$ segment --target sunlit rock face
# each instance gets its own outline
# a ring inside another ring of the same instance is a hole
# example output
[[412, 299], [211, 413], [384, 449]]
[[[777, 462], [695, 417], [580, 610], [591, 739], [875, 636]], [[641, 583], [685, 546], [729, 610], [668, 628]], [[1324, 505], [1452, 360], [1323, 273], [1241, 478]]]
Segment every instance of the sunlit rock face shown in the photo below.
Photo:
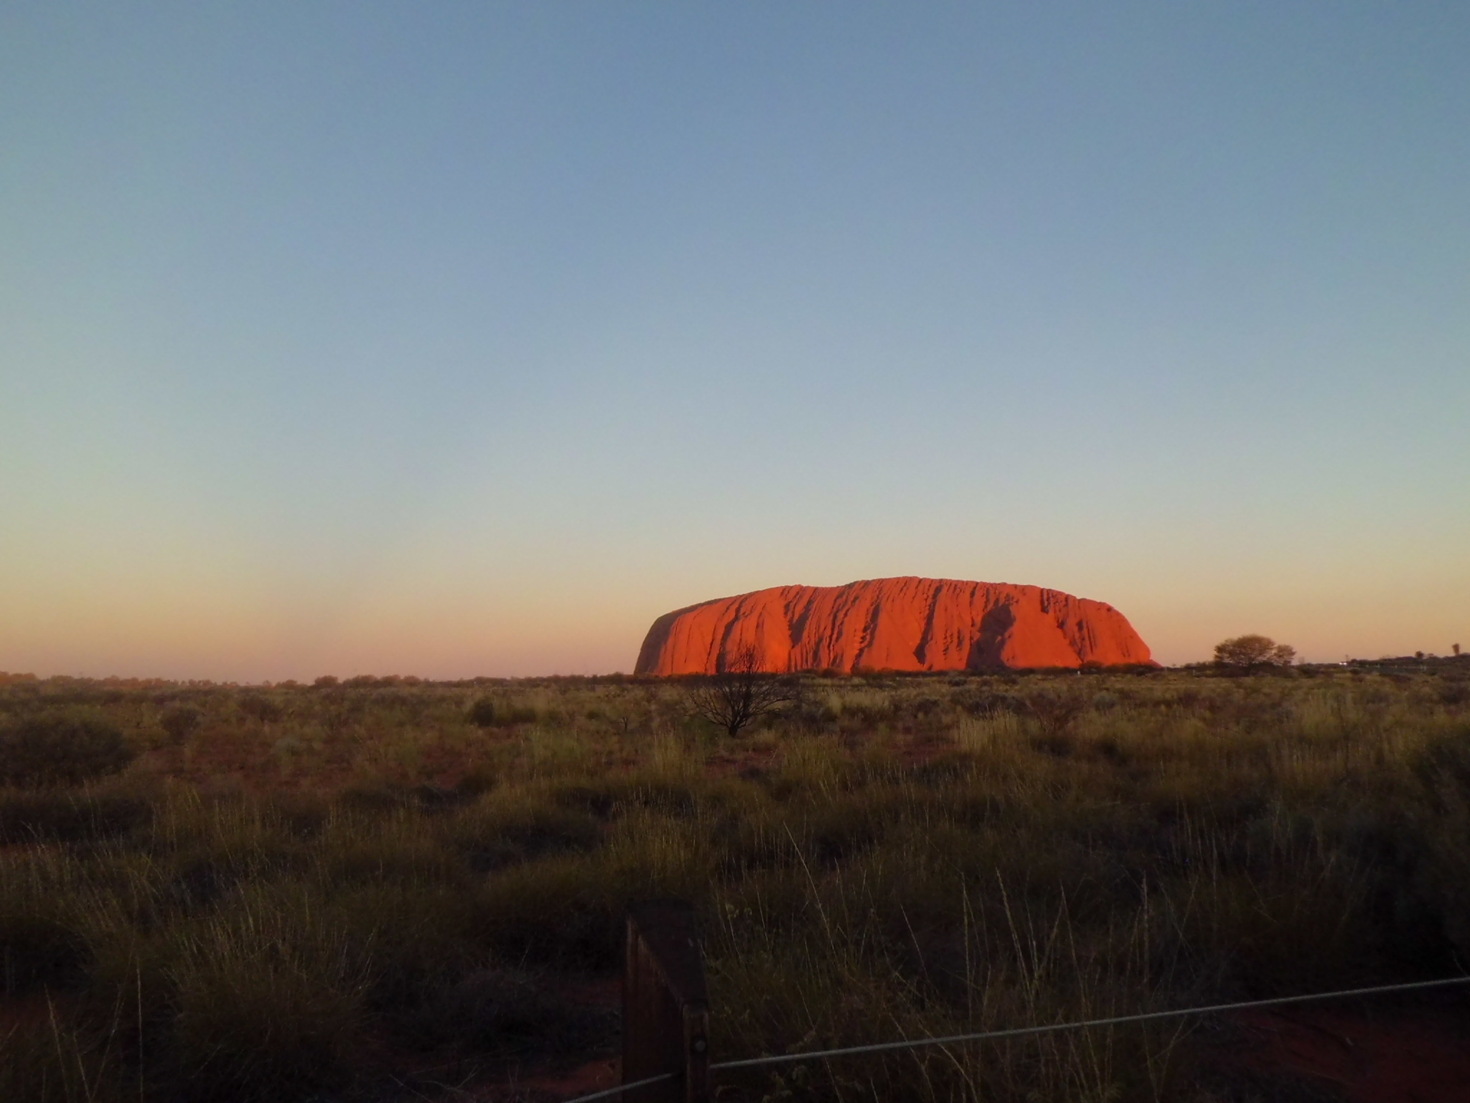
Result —
[[730, 668], [741, 654], [753, 653], [758, 669], [769, 672], [883, 670], [906, 671], [986, 670], [1150, 663], [1150, 650], [1122, 614], [1108, 604], [1034, 586], [904, 577], [861, 581], [834, 587], [784, 586], [702, 603], [659, 616], [648, 632], [636, 663], [637, 674], [664, 675], [719, 672]]

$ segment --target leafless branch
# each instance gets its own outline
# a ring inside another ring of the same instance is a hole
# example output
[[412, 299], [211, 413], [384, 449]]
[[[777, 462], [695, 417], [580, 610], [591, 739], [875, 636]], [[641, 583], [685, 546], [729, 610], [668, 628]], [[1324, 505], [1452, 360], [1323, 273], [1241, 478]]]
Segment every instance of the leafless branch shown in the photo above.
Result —
[[689, 688], [689, 707], [693, 714], [721, 728], [731, 737], [735, 737], [751, 723], [795, 700], [797, 689], [788, 678], [760, 671], [759, 655], [754, 647], [747, 645], [736, 650], [727, 661], [725, 670], [705, 677]]

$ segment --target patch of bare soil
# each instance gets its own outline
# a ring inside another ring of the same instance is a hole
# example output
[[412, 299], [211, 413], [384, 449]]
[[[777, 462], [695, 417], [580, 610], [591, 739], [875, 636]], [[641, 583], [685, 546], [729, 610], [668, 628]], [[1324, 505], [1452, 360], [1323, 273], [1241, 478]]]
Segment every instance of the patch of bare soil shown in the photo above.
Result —
[[1470, 1013], [1463, 1005], [1415, 1007], [1392, 1006], [1364, 1009], [1301, 1007], [1239, 1012], [1232, 1016], [1224, 1032], [1228, 1037], [1209, 1043], [1213, 1053], [1209, 1063], [1221, 1072], [1224, 1081], [1241, 1080], [1253, 1085], [1240, 1099], [1341, 1100], [1345, 1103], [1470, 1103]]
[[[612, 1052], [614, 1039], [609, 1039], [595, 1054], [561, 1058], [527, 1056], [496, 1069], [482, 1067], [475, 1076], [455, 1085], [454, 1098], [487, 1103], [557, 1103], [614, 1086], [620, 1082], [621, 1059]], [[611, 1017], [621, 1012], [621, 974], [598, 976], [573, 976], [558, 978], [555, 988], [557, 998], [591, 1017]]]
[[531, 1071], [497, 1087], [486, 1087], [472, 1097], [484, 1103], [558, 1103], [612, 1087], [620, 1082], [618, 1057], [594, 1061], [561, 1071]]

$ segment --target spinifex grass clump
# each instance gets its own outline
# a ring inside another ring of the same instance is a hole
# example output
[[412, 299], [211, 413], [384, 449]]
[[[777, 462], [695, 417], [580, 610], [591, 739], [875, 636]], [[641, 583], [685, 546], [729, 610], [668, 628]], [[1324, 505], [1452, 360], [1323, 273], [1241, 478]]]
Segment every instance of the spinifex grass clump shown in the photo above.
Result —
[[[796, 705], [729, 738], [691, 714], [679, 684], [581, 680], [434, 685], [389, 678], [276, 688], [120, 687], [61, 680], [0, 688], [0, 712], [25, 718], [85, 706], [144, 752], [121, 777], [68, 786], [0, 790], [0, 1099], [163, 1101], [365, 1099], [506, 1080], [531, 1065], [615, 1054], [611, 1009], [575, 995], [617, 974], [628, 902], [673, 895], [695, 903], [706, 935], [718, 1059], [1075, 1019], [1436, 974], [1470, 951], [1464, 887], [1470, 880], [1470, 702], [1435, 675], [1396, 680], [1369, 674], [1264, 679], [1161, 675], [809, 679]], [[730, 1098], [1200, 1101], [1189, 1029], [1175, 1023], [785, 1067], [733, 1079]]]

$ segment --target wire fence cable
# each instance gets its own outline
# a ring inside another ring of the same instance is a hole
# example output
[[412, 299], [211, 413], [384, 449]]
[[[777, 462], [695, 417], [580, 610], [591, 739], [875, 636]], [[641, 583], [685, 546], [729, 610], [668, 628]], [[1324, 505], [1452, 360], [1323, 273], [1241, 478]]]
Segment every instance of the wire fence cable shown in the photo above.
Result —
[[[1450, 978], [1220, 1004], [1182, 1009], [1141, 1013], [1087, 1020], [881, 1043], [735, 1060], [709, 1065], [710, 1072], [761, 1067], [845, 1056], [889, 1052], [932, 1046], [1005, 1039], [1055, 1032], [1119, 1025], [1328, 1000], [1424, 990], [1470, 983], [1470, 976]], [[665, 1073], [575, 1098], [565, 1103], [586, 1103], [619, 1095], [623, 1092], [674, 1078], [675, 1073]]]
[[1470, 983], [1470, 976], [1453, 978], [1229, 1003], [1192, 1008], [1142, 1013], [1066, 1023], [1042, 1025], [938, 1037], [930, 1037], [825, 1050], [737, 1060], [710, 1065], [710, 1071], [757, 1067], [826, 1058], [986, 1040], [996, 1040], [1047, 1033], [1126, 1024], [1331, 999], [1403, 992]]

